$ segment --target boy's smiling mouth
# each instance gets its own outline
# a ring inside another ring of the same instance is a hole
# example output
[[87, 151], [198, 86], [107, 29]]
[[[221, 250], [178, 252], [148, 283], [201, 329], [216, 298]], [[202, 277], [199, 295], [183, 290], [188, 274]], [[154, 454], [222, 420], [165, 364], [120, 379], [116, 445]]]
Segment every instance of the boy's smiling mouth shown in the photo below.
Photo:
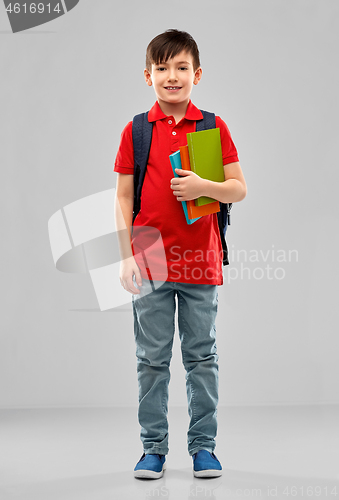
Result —
[[170, 91], [177, 91], [181, 89], [183, 87], [173, 86], [172, 86], [163, 87], [167, 90]]

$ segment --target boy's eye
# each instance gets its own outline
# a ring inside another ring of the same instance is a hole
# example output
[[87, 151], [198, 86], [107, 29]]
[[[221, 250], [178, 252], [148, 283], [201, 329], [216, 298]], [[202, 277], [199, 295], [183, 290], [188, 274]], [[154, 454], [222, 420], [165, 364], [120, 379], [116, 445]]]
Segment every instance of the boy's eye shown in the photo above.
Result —
[[160, 67], [156, 69], [159, 71], [163, 71], [166, 69], [164, 67]]
[[189, 68], [185, 67], [181, 67], [178, 69], [182, 70], [186, 70]]

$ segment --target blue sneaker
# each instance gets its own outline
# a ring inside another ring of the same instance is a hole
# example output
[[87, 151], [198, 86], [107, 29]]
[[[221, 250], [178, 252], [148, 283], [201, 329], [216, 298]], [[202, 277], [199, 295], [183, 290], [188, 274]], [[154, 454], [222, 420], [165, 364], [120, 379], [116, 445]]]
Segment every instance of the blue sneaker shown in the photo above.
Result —
[[155, 454], [146, 454], [144, 452], [139, 461], [134, 469], [134, 477], [138, 478], [142, 478], [157, 479], [163, 476], [163, 473], [166, 468], [165, 455]]
[[193, 472], [195, 477], [218, 477], [222, 475], [222, 467], [220, 463], [215, 454], [210, 452], [206, 450], [199, 450], [197, 453], [193, 454]]

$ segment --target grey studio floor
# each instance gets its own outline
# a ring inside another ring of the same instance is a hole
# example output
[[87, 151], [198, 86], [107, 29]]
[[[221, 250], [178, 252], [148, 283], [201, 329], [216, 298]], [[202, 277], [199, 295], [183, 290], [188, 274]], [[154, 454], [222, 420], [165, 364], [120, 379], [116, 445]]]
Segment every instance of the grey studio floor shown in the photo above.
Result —
[[339, 496], [339, 406], [331, 405], [291, 406], [218, 407], [219, 426], [216, 453], [223, 466], [223, 477], [211, 479], [193, 478], [192, 461], [186, 450], [187, 409], [183, 407], [170, 407], [169, 414], [170, 451], [167, 457], [167, 470], [160, 480], [141, 480], [133, 477], [133, 467], [142, 454], [136, 408], [58, 409], [0, 410], [0, 499], [50, 500], [79, 499], [85, 500], [169, 498], [178, 499], [212, 498], [217, 499], [260, 498], [309, 498], [334, 499]]

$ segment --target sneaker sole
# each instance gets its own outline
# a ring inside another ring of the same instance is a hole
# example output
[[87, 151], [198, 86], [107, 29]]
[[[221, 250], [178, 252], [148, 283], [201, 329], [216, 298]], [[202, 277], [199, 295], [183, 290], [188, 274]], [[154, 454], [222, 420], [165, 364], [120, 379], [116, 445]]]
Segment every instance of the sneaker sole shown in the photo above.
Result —
[[162, 477], [164, 472], [166, 468], [166, 461], [163, 465], [162, 471], [158, 472], [150, 470], [145, 469], [141, 469], [136, 471], [134, 471], [134, 477], [139, 478], [157, 479]]
[[199, 478], [208, 477], [220, 477], [222, 474], [222, 470], [217, 470], [212, 469], [208, 470], [204, 470], [198, 471], [193, 470], [193, 472], [194, 476]]

